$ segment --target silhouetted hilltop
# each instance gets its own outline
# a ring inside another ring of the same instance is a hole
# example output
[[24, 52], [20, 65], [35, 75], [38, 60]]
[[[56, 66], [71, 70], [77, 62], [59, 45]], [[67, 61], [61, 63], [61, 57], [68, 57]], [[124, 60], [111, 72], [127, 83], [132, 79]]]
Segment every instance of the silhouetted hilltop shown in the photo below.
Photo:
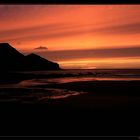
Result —
[[25, 56], [19, 52], [17, 50], [7, 43], [0, 43], [0, 70], [3, 71], [10, 71], [27, 70], [58, 70], [60, 69], [58, 64], [47, 60], [35, 54], [30, 54], [26, 56]]
[[31, 70], [44, 70], [44, 68], [47, 68], [47, 70], [55, 70], [60, 69], [58, 64], [51, 61], [49, 61], [33, 53], [30, 54], [26, 56], [26, 60], [28, 64], [28, 66], [30, 69]]
[[0, 70], [5, 70], [3, 71], [8, 70], [17, 70], [22, 69], [23, 65], [25, 65], [24, 59], [24, 55], [19, 52], [7, 43], [0, 43]]

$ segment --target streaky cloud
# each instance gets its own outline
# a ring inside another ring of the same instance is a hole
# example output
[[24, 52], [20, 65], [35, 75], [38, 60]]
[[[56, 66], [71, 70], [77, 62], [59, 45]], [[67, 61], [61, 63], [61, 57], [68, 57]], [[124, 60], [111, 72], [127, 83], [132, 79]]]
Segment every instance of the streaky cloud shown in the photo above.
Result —
[[48, 39], [63, 38], [63, 37], [79, 35], [84, 34], [94, 34], [98, 35], [102, 34], [111, 35], [116, 35], [118, 34], [123, 35], [136, 34], [140, 34], [140, 24], [139, 22], [137, 23], [122, 24], [116, 25], [112, 25], [105, 27], [99, 27], [97, 28], [91, 26], [91, 24], [89, 29], [89, 25], [77, 26], [79, 25], [72, 25], [54, 24], [47, 25], [32, 27], [30, 27], [22, 29], [17, 29], [6, 31], [0, 31], [1, 37], [0, 41], [6, 42], [14, 40], [19, 40], [17, 39], [24, 40], [43, 39]]
[[[38, 52], [38, 54], [44, 57], [48, 57], [50, 59], [57, 61], [66, 60], [83, 59], [89, 58], [93, 59], [100, 58], [107, 58], [124, 57], [140, 57], [140, 45], [138, 46], [130, 46], [126, 47], [118, 46], [118, 48], [110, 49], [111, 48], [101, 49], [92, 49], [76, 50], [64, 50], [54, 51], [50, 51]], [[121, 47], [123, 48], [120, 48]]]

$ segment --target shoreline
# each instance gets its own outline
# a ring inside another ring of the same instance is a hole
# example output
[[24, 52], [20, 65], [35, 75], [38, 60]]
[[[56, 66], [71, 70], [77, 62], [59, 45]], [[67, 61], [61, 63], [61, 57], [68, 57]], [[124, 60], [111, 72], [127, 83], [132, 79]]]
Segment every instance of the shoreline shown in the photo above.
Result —
[[[140, 81], [91, 81], [87, 82], [76, 82], [57, 84], [49, 85], [45, 85], [41, 86], [42, 89], [51, 87], [70, 90], [83, 91], [87, 91], [88, 93], [68, 97], [68, 98], [48, 100], [48, 102], [33, 103], [11, 102], [0, 103], [0, 114], [1, 124], [1, 135], [17, 135], [17, 134], [21, 136], [26, 135], [30, 136], [33, 135], [40, 136], [38, 135], [51, 136], [64, 136], [81, 135], [85, 136], [102, 135], [127, 135], [138, 135], [140, 130], [135, 128], [135, 124], [139, 125], [140, 111]], [[9, 93], [11, 94], [16, 93], [9, 88]], [[22, 95], [29, 90], [21, 90]], [[19, 89], [17, 89], [16, 95], [19, 95]], [[38, 85], [33, 88], [38, 88]], [[33, 98], [30, 99], [32, 102]], [[2, 90], [5, 92], [5, 89]]]
[[[49, 111], [51, 108], [55, 108], [54, 111], [55, 111], [59, 110], [68, 112], [67, 108], [69, 108], [71, 111], [80, 110], [78, 111], [87, 110], [93, 111], [98, 110], [129, 110], [127, 111], [135, 110], [140, 111], [140, 90], [139, 85], [140, 87], [140, 81], [85, 81], [83, 82], [76, 82], [57, 84], [46, 85], [34, 86], [34, 91], [31, 92], [33, 93], [28, 92], [31, 90], [25, 89], [5, 89], [7, 88], [0, 89], [0, 95], [1, 99], [5, 96], [7, 98], [9, 95], [9, 98], [16, 97], [16, 96], [22, 100], [20, 101], [25, 100], [25, 104], [19, 101], [6, 102], [0, 103], [2, 106], [2, 104], [10, 107], [10, 105], [14, 105], [29, 106], [33, 106], [31, 107], [37, 106], [43, 109], [44, 108], [47, 112], [47, 108]], [[48, 88], [60, 89], [68, 91], [85, 92], [85, 93], [77, 95], [73, 95], [66, 98], [58, 99], [52, 99], [46, 98], [46, 100], [38, 102], [39, 97], [44, 97], [50, 95], [51, 97], [51, 93], [49, 93], [49, 90], [47, 91]], [[42, 94], [40, 93], [43, 93], [43, 89], [46, 89], [46, 93]], [[36, 93], [33, 92], [38, 90], [38, 92]], [[39, 91], [38, 89], [39, 87], [40, 89]]]

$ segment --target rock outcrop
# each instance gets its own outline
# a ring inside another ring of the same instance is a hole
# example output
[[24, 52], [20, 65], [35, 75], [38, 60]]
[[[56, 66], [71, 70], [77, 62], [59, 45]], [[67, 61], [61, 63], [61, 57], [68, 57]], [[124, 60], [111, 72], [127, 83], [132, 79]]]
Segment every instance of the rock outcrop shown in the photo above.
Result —
[[53, 62], [39, 56], [35, 54], [30, 54], [26, 56], [25, 56], [10, 45], [7, 43], [0, 43], [0, 70], [3, 71], [21, 71], [30, 70], [34, 71], [47, 70], [60, 70], [59, 64]]

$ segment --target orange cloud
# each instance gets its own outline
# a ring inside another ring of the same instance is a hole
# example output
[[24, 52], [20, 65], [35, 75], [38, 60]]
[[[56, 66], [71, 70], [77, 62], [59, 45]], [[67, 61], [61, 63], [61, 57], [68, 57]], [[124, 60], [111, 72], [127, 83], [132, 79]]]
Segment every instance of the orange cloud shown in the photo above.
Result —
[[[88, 61], [84, 61], [80, 61], [81, 58], [86, 59], [88, 54], [86, 50], [83, 54], [80, 50], [105, 49], [111, 49], [126, 48], [127, 51], [123, 53], [121, 52], [117, 52], [117, 56], [113, 51], [107, 52], [105, 50], [99, 55], [98, 51], [95, 51], [94, 57], [97, 59], [106, 59], [105, 65], [100, 61], [95, 61], [99, 63], [99, 66], [96, 62], [96, 66], [93, 65], [92, 67], [113, 67], [113, 63], [117, 63], [117, 66], [123, 67], [136, 67], [136, 64], [138, 64], [139, 59], [137, 59], [137, 62], [133, 64], [131, 59], [121, 61], [123, 60], [118, 59], [111, 62], [107, 60], [107, 57], [113, 58], [118, 57], [128, 57], [128, 51], [128, 46], [132, 46], [132, 52], [129, 52], [129, 56], [136, 57], [138, 51], [134, 53], [133, 48], [136, 46], [140, 45], [140, 17], [140, 5], [0, 5], [0, 16], [1, 20], [0, 25], [0, 42], [7, 42], [14, 46], [17, 50], [28, 52], [33, 51], [36, 46], [47, 46], [50, 51], [64, 51], [69, 50], [73, 58], [67, 56], [63, 57], [65, 54], [60, 55], [54, 54], [50, 58], [58, 60], [62, 65], [66, 65], [64, 62], [67, 58], [67, 67], [69, 63], [69, 65], [74, 66], [76, 61], [80, 68], [83, 67], [82, 62], [86, 63], [90, 67], [88, 64], [92, 62], [93, 60], [89, 53]], [[73, 65], [68, 62], [72, 61]], [[72, 54], [71, 50], [75, 50]], [[49, 57], [46, 53], [45, 57]], [[124, 62], [123, 64], [118, 62]], [[79, 50], [79, 53], [76, 51]]]

